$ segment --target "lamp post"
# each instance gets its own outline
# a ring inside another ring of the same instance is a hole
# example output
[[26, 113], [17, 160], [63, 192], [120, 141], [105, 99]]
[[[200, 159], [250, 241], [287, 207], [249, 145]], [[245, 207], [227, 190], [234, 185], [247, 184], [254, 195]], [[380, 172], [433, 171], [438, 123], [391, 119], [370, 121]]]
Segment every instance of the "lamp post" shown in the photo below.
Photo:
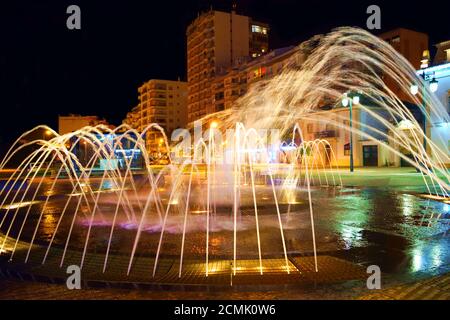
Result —
[[[425, 50], [423, 53], [421, 63], [421, 76], [424, 81], [429, 83], [429, 88], [432, 93], [436, 92], [438, 88], [438, 82], [435, 78], [435, 73], [433, 72], [427, 73], [426, 70], [428, 67], [430, 58], [430, 54], [428, 50]], [[427, 131], [426, 107], [425, 92], [425, 86], [421, 85], [422, 99], [422, 105], [424, 114], [423, 129], [424, 135], [423, 144], [423, 148], [427, 154], [427, 141], [426, 143]], [[410, 88], [410, 92], [415, 96], [419, 92], [419, 88], [418, 84], [412, 84]]]
[[[428, 64], [422, 64], [422, 73], [420, 74], [424, 82], [429, 82], [429, 88], [432, 93], [436, 92], [438, 88], [438, 81], [436, 80], [434, 72], [430, 73], [426, 73], [426, 69], [428, 66]], [[427, 126], [426, 111], [425, 88], [427, 88], [423, 85], [421, 86], [422, 98], [422, 104], [424, 116], [423, 125], [423, 131], [424, 135], [423, 142], [423, 148], [427, 154], [427, 143], [426, 139], [427, 135]], [[419, 91], [419, 84], [412, 84], [410, 88], [410, 94], [417, 95]]]
[[355, 94], [352, 98], [348, 97], [348, 93], [345, 93], [343, 98], [342, 99], [342, 105], [345, 107], [349, 106], [349, 114], [350, 122], [349, 120], [350, 132], [350, 143], [349, 141], [350, 147], [350, 172], [353, 172], [354, 170], [353, 148], [353, 140], [352, 123], [353, 113], [352, 115], [353, 104], [358, 105], [359, 103], [359, 96]]

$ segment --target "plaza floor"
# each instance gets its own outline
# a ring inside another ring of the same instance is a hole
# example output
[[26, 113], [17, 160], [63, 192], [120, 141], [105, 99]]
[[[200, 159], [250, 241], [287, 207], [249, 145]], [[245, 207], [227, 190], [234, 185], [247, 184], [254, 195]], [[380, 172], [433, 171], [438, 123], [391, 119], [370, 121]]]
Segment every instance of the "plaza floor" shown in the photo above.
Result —
[[[45, 265], [40, 265], [45, 249], [35, 246], [29, 263], [23, 263], [28, 248], [27, 243], [19, 242], [13, 262], [8, 262], [8, 250], [14, 246], [14, 239], [8, 239], [5, 247], [6, 251], [0, 257], [0, 299], [366, 299], [450, 299], [450, 274], [428, 274], [426, 278], [411, 276], [408, 280], [392, 281], [386, 276], [381, 290], [371, 291], [367, 290], [365, 280], [367, 276], [364, 266], [323, 253], [318, 256], [319, 272], [315, 272], [314, 258], [310, 256], [290, 255], [287, 262], [281, 257], [264, 259], [262, 276], [259, 261], [254, 259], [239, 259], [235, 266], [228, 260], [211, 260], [208, 267], [210, 274], [205, 277], [205, 265], [203, 261], [186, 259], [183, 263], [181, 278], [179, 274], [180, 265], [178, 257], [164, 256], [160, 259], [155, 277], [151, 277], [155, 261], [152, 257], [136, 256], [130, 275], [126, 275], [129, 257], [111, 256], [106, 271], [102, 272], [105, 256], [91, 251], [86, 257], [83, 272], [83, 290], [69, 291], [64, 284], [66, 266], [73, 264], [79, 265], [81, 258], [81, 252], [68, 252], [62, 268], [58, 267], [62, 253], [58, 248], [52, 249]], [[344, 186], [359, 186], [385, 188], [407, 193], [425, 193], [422, 175], [411, 168], [356, 168], [352, 174], [346, 169], [338, 169], [334, 174], [339, 172]], [[389, 239], [389, 248], [393, 245], [391, 237], [382, 240]], [[426, 237], [427, 243], [435, 238]], [[0, 234], [0, 243], [4, 242]], [[231, 275], [236, 269], [236, 275]]]
[[208, 292], [203, 291], [160, 291], [105, 288], [100, 289], [84, 288], [80, 290], [68, 290], [65, 285], [57, 284], [41, 283], [7, 279], [0, 278], [0, 300], [18, 299], [23, 300], [77, 300], [81, 299], [92, 300], [132, 300], [136, 299], [153, 300], [196, 299], [200, 300], [217, 299], [226, 299], [237, 300], [241, 299], [256, 300], [301, 300], [320, 299], [325, 300], [334, 299], [353, 300], [351, 299], [365, 300], [450, 300], [450, 273], [415, 282], [396, 286], [392, 286], [373, 291], [368, 290], [361, 286], [356, 287], [352, 285], [329, 285], [325, 287], [307, 288], [292, 290], [279, 290], [235, 292], [212, 291]]

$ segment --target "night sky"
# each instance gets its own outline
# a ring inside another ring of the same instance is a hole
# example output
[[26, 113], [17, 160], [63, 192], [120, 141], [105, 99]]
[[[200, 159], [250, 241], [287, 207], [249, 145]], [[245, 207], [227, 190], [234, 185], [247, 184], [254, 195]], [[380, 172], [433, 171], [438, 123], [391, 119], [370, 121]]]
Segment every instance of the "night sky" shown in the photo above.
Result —
[[[167, 0], [127, 1], [64, 0], [46, 1], [37, 0], [29, 1], [0, 1], [0, 149], [24, 131], [42, 123], [56, 128], [58, 114], [77, 113], [87, 115], [99, 115], [114, 124], [119, 124], [129, 110], [137, 104], [137, 87], [150, 78], [186, 79], [185, 28], [199, 13], [212, 7], [218, 10], [230, 11], [233, 1], [171, 1]], [[271, 24], [270, 47], [275, 48], [298, 43], [317, 33], [325, 33], [336, 27], [345, 25], [365, 27], [367, 16], [366, 9], [369, 4], [379, 4], [382, 12], [382, 32], [398, 27], [404, 27], [428, 33], [430, 37], [430, 45], [450, 39], [450, 1], [427, 1], [422, 5], [417, 1], [331, 1], [246, 0], [237, 2], [237, 12]], [[66, 7], [72, 3], [81, 6], [82, 29], [73, 31], [66, 29]]]

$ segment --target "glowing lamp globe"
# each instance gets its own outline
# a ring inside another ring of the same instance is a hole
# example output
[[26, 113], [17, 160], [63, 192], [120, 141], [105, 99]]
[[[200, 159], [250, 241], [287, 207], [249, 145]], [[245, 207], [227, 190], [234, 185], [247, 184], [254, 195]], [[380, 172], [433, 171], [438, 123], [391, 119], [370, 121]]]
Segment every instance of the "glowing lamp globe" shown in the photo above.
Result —
[[434, 93], [435, 92], [437, 91], [438, 87], [438, 81], [434, 78], [433, 78], [430, 83], [430, 91]]
[[417, 95], [418, 91], [419, 90], [418, 85], [414, 84], [412, 86], [411, 84], [410, 90], [411, 94], [416, 95]]
[[349, 103], [349, 101], [347, 97], [345, 96], [342, 100], [342, 105], [343, 107], [347, 107]]

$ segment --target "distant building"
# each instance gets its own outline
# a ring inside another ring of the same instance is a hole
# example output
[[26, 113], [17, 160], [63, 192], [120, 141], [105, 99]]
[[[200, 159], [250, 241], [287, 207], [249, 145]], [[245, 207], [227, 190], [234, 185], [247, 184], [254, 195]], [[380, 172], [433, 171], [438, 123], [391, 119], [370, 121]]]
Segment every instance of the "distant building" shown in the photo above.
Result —
[[269, 25], [255, 21], [249, 17], [237, 14], [233, 11], [229, 13], [212, 10], [202, 14], [187, 27], [187, 61], [188, 93], [188, 122], [194, 121], [208, 114], [220, 111], [213, 102], [212, 84], [216, 76], [223, 74], [225, 70], [231, 67], [240, 65], [253, 57], [255, 58], [267, 52], [269, 48], [268, 43]]
[[158, 123], [168, 135], [174, 130], [178, 128], [184, 128], [186, 124], [187, 94], [187, 83], [182, 81], [175, 81], [167, 80], [153, 79], [146, 82], [138, 88], [139, 96], [139, 103], [137, 111], [140, 123], [138, 128], [141, 132], [147, 126], [152, 123]]
[[403, 28], [398, 28], [381, 34], [380, 33], [379, 37], [387, 42], [403, 56], [408, 60], [415, 69], [419, 69], [420, 68], [422, 56], [424, 51], [429, 49], [429, 39], [427, 34]]
[[[330, 165], [344, 167], [349, 166], [350, 162], [350, 132], [346, 129], [349, 125], [349, 107], [337, 107], [329, 110], [317, 111], [307, 118], [311, 120], [302, 119], [299, 123], [305, 141], [311, 141], [317, 139], [321, 139], [325, 140], [329, 143], [330, 147], [323, 150], [324, 154], [317, 158], [317, 161], [322, 160], [326, 166]], [[364, 126], [367, 125], [386, 133], [385, 125], [378, 121], [366, 111], [357, 105], [354, 105], [352, 112], [354, 133], [352, 133], [353, 145], [354, 167], [367, 166], [379, 166], [394, 165], [393, 160], [389, 158], [389, 151], [382, 144], [369, 139], [362, 135], [355, 133], [358, 130], [365, 132], [379, 141], [387, 142], [387, 139], [382, 135], [374, 131], [370, 131]], [[375, 112], [383, 118], [389, 118], [389, 112], [379, 107], [371, 107], [371, 112]], [[334, 125], [335, 124], [340, 124], [340, 126]]]
[[216, 77], [213, 83], [212, 96], [213, 103], [216, 111], [219, 111], [231, 108], [236, 100], [247, 93], [253, 85], [262, 80], [268, 80], [273, 77], [281, 74], [287, 65], [294, 66], [301, 66], [306, 59], [308, 53], [304, 46], [301, 44], [297, 46], [291, 46], [272, 50], [266, 54], [255, 59], [251, 60], [236, 67], [231, 67], [224, 73]]
[[107, 126], [112, 127], [105, 119], [102, 119], [97, 116], [85, 116], [79, 115], [71, 114], [67, 116], [58, 116], [58, 132], [60, 135], [73, 132], [87, 126], [96, 126], [102, 124]]
[[[177, 81], [156, 79], [152, 79], [144, 83], [138, 88], [139, 96], [139, 104], [129, 112], [123, 122], [140, 132], [144, 131], [150, 124], [156, 123], [163, 129], [169, 140], [173, 131], [178, 128], [185, 128], [187, 121], [187, 83], [182, 81]], [[145, 137], [147, 150], [151, 153], [164, 153], [165, 145], [161, 143], [162, 135], [156, 130], [150, 130]]]
[[[427, 34], [403, 28], [398, 28], [379, 35], [379, 37], [388, 43], [412, 65], [415, 69], [419, 69], [421, 66], [421, 62], [423, 58], [424, 52], [428, 52], [429, 46], [429, 39]], [[386, 77], [384, 81], [391, 91], [399, 97], [402, 101], [413, 102], [396, 81]]]
[[437, 50], [433, 64], [436, 65], [450, 62], [450, 40], [449, 40], [437, 44], [436, 46]]
[[[433, 65], [423, 70], [419, 70], [418, 73], [425, 72], [426, 75], [431, 75], [438, 83], [437, 91], [434, 93], [445, 108], [444, 112], [450, 115], [450, 40], [448, 41], [442, 42], [436, 45], [437, 49]], [[429, 133], [433, 142], [442, 150], [447, 151], [446, 165], [450, 168], [450, 130], [449, 117], [446, 119], [437, 119], [432, 116]]]
[[139, 129], [141, 125], [140, 114], [140, 109], [139, 105], [134, 107], [126, 114], [126, 118], [122, 121], [123, 124], [127, 124], [128, 125], [134, 129]]

